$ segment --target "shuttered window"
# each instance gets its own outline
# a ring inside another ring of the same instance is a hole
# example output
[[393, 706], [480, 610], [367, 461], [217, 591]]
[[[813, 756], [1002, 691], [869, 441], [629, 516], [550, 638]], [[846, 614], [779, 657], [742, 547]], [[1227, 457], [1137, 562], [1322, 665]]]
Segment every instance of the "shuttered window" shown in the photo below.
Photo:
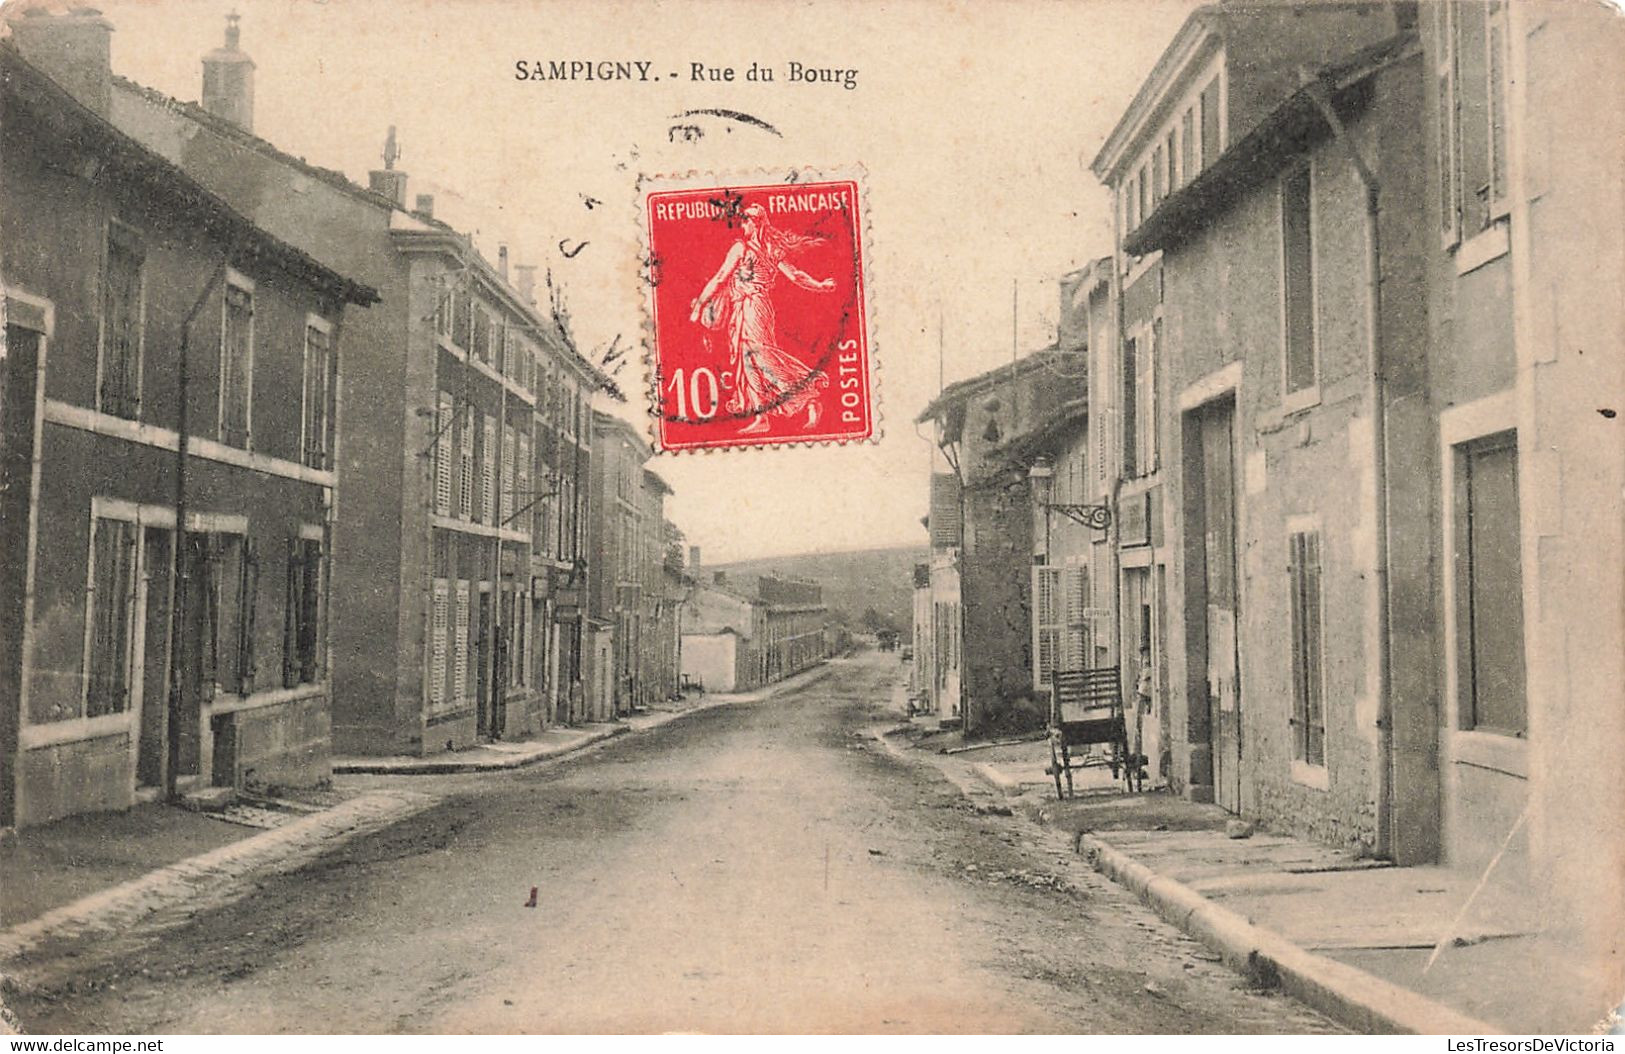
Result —
[[519, 432], [516, 437], [515, 465], [513, 482], [515, 514], [520, 523], [508, 525], [526, 531], [535, 514], [535, 497], [532, 493], [531, 474], [531, 436]]
[[219, 436], [222, 443], [246, 449], [250, 444], [253, 355], [253, 293], [248, 287], [229, 281], [225, 288], [225, 297], [220, 370]]
[[143, 303], [142, 269], [144, 262], [144, 247], [135, 232], [117, 223], [110, 223], [103, 280], [102, 351], [99, 407], [103, 412], [130, 419], [139, 419], [140, 412]]
[[1440, 180], [1441, 229], [1447, 248], [1486, 229], [1509, 211], [1506, 147], [1507, 121], [1507, 4], [1502, 0], [1474, 3], [1442, 3], [1433, 5], [1434, 78]]
[[138, 525], [123, 520], [95, 519], [92, 529], [90, 589], [87, 605], [89, 644], [86, 660], [87, 691], [86, 717], [124, 712], [129, 706], [133, 650]]
[[463, 519], [471, 519], [474, 511], [475, 464], [475, 446], [476, 442], [475, 427], [476, 414], [472, 407], [466, 404], [458, 416], [459, 424], [457, 441], [459, 473], [457, 516]]
[[1284, 394], [1288, 395], [1313, 389], [1317, 383], [1318, 371], [1315, 327], [1316, 303], [1315, 247], [1313, 241], [1312, 195], [1313, 182], [1309, 166], [1301, 163], [1282, 176], [1280, 202], [1283, 276], [1282, 280], [1284, 332]]
[[449, 517], [451, 511], [452, 481], [454, 402], [451, 394], [439, 392], [436, 420], [436, 436], [434, 444], [434, 502], [436, 514]]
[[1204, 168], [1213, 165], [1220, 155], [1222, 149], [1221, 106], [1221, 89], [1219, 76], [1216, 75], [1203, 90], [1200, 97], [1201, 121], [1200, 133], [1201, 163]]
[[312, 320], [306, 325], [302, 425], [304, 462], [309, 468], [324, 469], [331, 468], [329, 427], [333, 364], [331, 331], [324, 325]]
[[1325, 734], [1320, 536], [1318, 531], [1291, 532], [1288, 542], [1293, 703], [1293, 724], [1296, 758], [1310, 765], [1325, 766]]
[[453, 690], [457, 706], [465, 705], [471, 696], [470, 685], [472, 670], [469, 654], [470, 582], [461, 579], [456, 585], [455, 606], [453, 614]]
[[449, 607], [449, 582], [444, 579], [437, 579], [433, 581], [430, 640], [429, 673], [429, 698], [431, 711], [439, 712], [447, 708], [449, 695], [447, 691]]
[[514, 513], [516, 433], [512, 426], [504, 425], [502, 433], [501, 462], [501, 473], [499, 489], [500, 499], [500, 512], [495, 522], [499, 525], [507, 525]]
[[1088, 612], [1090, 595], [1087, 567], [1074, 566], [1065, 569], [1062, 577], [1065, 587], [1065, 631], [1060, 670], [1067, 671], [1085, 669], [1089, 663], [1089, 631]]
[[1522, 577], [1522, 558], [1516, 434], [1507, 433], [1455, 447], [1455, 562], [1458, 653], [1456, 657], [1461, 728], [1520, 737], [1528, 733]]
[[483, 420], [483, 442], [480, 458], [481, 495], [479, 504], [480, 514], [476, 517], [486, 523], [493, 524], [498, 523], [496, 506], [497, 502], [497, 483], [495, 479], [497, 422], [495, 417], [485, 416]]
[[321, 541], [315, 539], [291, 538], [288, 545], [287, 578], [287, 596], [285, 608], [283, 677], [284, 688], [316, 682], [320, 679], [320, 615], [322, 592], [323, 558]]
[[1143, 471], [1138, 455], [1140, 409], [1138, 405], [1139, 391], [1138, 382], [1141, 356], [1140, 339], [1136, 336], [1128, 336], [1123, 343], [1121, 378], [1122, 404], [1122, 473], [1125, 478], [1133, 478]]
[[1033, 654], [1035, 687], [1046, 690], [1051, 682], [1053, 673], [1060, 668], [1063, 661], [1065, 606], [1063, 568], [1040, 566], [1033, 568], [1033, 629], [1034, 637]]

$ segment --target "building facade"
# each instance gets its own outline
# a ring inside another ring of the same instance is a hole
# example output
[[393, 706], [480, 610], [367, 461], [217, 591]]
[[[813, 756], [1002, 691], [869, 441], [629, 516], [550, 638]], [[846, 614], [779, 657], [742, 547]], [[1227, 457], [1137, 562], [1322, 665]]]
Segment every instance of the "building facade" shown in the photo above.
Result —
[[[765, 635], [764, 614], [752, 598], [731, 588], [723, 572], [714, 572], [711, 581], [698, 583], [687, 593], [681, 616], [681, 674], [688, 685], [713, 693], [747, 691], [762, 686], [765, 665], [758, 649]], [[698, 568], [690, 568], [691, 574], [698, 574]]]
[[1625, 779], [1587, 743], [1619, 741], [1625, 720], [1617, 704], [1621, 657], [1573, 642], [1620, 639], [1623, 537], [1616, 504], [1624, 469], [1611, 407], [1579, 411], [1620, 386], [1620, 346], [1625, 314], [1613, 285], [1625, 260], [1625, 204], [1610, 192], [1625, 146], [1618, 112], [1594, 113], [1575, 77], [1616, 92], [1625, 78], [1625, 49], [1617, 19], [1582, 4], [1213, 5], [1191, 16], [1093, 162], [1114, 196], [1118, 236], [1111, 274], [1116, 336], [1097, 416], [1120, 439], [1116, 513], [1124, 646], [1134, 619], [1127, 541], [1143, 493], [1154, 589], [1153, 636], [1165, 642], [1170, 782], [1178, 791], [1251, 817], [1403, 863], [1440, 862], [1528, 888], [1550, 920], [1600, 955], [1612, 953], [1598, 933], [1623, 897], [1618, 839], [1592, 840], [1625, 805]]
[[1082, 355], [1052, 347], [946, 388], [919, 416], [918, 423], [933, 423], [939, 470], [933, 472], [928, 530], [931, 536], [932, 669], [923, 671], [930, 708], [947, 722], [959, 718], [966, 735], [1041, 727], [1048, 711], [1034, 695], [1030, 594], [1034, 516], [1025, 463], [1009, 448], [1012, 441], [1054, 416], [1067, 401], [1081, 402], [1085, 369]]
[[335, 656], [329, 645], [339, 379], [347, 305], [372, 304], [377, 294], [264, 231], [201, 184], [111, 125], [110, 25], [92, 11], [66, 15], [26, 14], [13, 24], [13, 45], [0, 46], [0, 238], [4, 244], [5, 337], [0, 422], [3, 626], [0, 630], [0, 824], [28, 825], [212, 785], [265, 789], [317, 783], [328, 776]]
[[435, 218], [432, 196], [420, 194], [407, 210], [408, 174], [397, 168], [393, 129], [367, 187], [288, 155], [252, 133], [254, 69], [231, 19], [224, 46], [203, 57], [203, 106], [180, 102], [119, 77], [113, 80], [112, 115], [117, 126], [174, 162], [278, 236], [381, 291], [381, 304], [352, 318], [346, 408], [334, 455], [355, 481], [335, 518], [334, 648], [348, 660], [338, 666], [333, 728], [341, 753], [425, 753], [533, 731], [549, 721], [566, 721], [581, 667], [584, 567], [580, 543], [591, 437], [583, 422], [602, 377], [574, 353], [534, 297], [532, 268], [509, 269], [505, 248], [492, 266], [466, 238]]
[[762, 612], [761, 653], [764, 683], [782, 680], [822, 662], [827, 656], [824, 627], [828, 609], [823, 601], [821, 585], [814, 581], [769, 575], [758, 577], [757, 600]]

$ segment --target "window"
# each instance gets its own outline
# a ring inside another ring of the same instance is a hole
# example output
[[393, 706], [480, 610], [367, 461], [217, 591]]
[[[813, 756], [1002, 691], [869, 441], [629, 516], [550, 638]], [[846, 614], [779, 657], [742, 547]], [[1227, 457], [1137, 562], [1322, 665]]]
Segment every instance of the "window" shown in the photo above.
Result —
[[1441, 230], [1447, 247], [1487, 229], [1508, 212], [1506, 143], [1507, 17], [1505, 0], [1491, 0], [1485, 3], [1440, 3], [1433, 6], [1433, 35], [1435, 42], [1435, 81], [1440, 180]]
[[116, 222], [109, 223], [103, 283], [99, 408], [102, 412], [136, 420], [140, 413], [144, 307], [142, 270], [144, 262], [144, 247], [135, 231]]
[[437, 514], [448, 517], [451, 511], [454, 407], [453, 397], [449, 393], [439, 392], [435, 425], [436, 434], [433, 446], [434, 456], [434, 507]]
[[1166, 170], [1166, 164], [1163, 146], [1158, 145], [1153, 152], [1151, 167], [1152, 182], [1151, 207], [1153, 211], [1165, 196], [1168, 186], [1165, 180]]
[[1210, 167], [1218, 158], [1222, 150], [1221, 99], [1220, 77], [1216, 75], [1202, 91], [1199, 102], [1201, 111], [1200, 133], [1201, 166]]
[[1137, 194], [1137, 226], [1147, 218], [1152, 210], [1152, 206], [1150, 202], [1150, 179], [1146, 167], [1142, 166], [1136, 178]]
[[435, 305], [434, 320], [435, 333], [439, 336], [450, 339], [452, 330], [453, 302], [453, 291], [450, 283], [443, 275], [438, 281], [438, 288]]
[[1034, 576], [1033, 608], [1034, 630], [1033, 658], [1035, 688], [1048, 689], [1062, 659], [1064, 606], [1062, 575], [1063, 568], [1036, 565], [1033, 570]]
[[500, 468], [501, 472], [499, 489], [500, 495], [500, 513], [496, 523], [500, 526], [506, 526], [513, 517], [515, 511], [516, 467], [515, 463], [516, 445], [516, 430], [510, 425], [503, 426]]
[[466, 351], [471, 349], [470, 329], [472, 324], [473, 306], [472, 296], [466, 289], [458, 288], [453, 295], [453, 306], [451, 339], [454, 344]]
[[317, 682], [320, 678], [320, 619], [322, 592], [323, 562], [322, 542], [319, 538], [296, 537], [289, 540], [284, 635], [283, 686], [288, 687]]
[[495, 478], [496, 461], [497, 422], [495, 416], [484, 416], [483, 421], [483, 442], [480, 459], [481, 495], [479, 505], [480, 513], [476, 518], [488, 524], [496, 524], [500, 522], [497, 517], [497, 482]]
[[333, 360], [331, 327], [326, 321], [311, 315], [307, 320], [305, 335], [302, 442], [305, 465], [318, 469], [330, 469], [330, 412], [333, 370]]
[[256, 622], [258, 587], [258, 556], [254, 538], [232, 533], [189, 534], [193, 557], [201, 561], [202, 611], [207, 629], [204, 644], [205, 681], [212, 680], [219, 690], [245, 696], [254, 691], [256, 675]]
[[484, 308], [476, 304], [473, 310], [473, 321], [472, 342], [468, 350], [482, 361], [489, 363], [492, 359], [490, 346], [493, 327], [489, 316]]
[[1195, 106], [1184, 112], [1181, 120], [1180, 131], [1180, 170], [1184, 181], [1189, 182], [1201, 167], [1196, 153], [1195, 126]]
[[1060, 659], [1062, 663], [1061, 669], [1068, 671], [1085, 669], [1089, 662], [1089, 625], [1088, 621], [1089, 593], [1088, 569], [1083, 566], [1073, 566], [1065, 569], [1061, 577], [1065, 588], [1065, 631]]
[[1158, 463], [1157, 364], [1160, 353], [1162, 319], [1156, 318], [1148, 331], [1143, 330], [1137, 346], [1134, 402], [1136, 410], [1134, 424], [1135, 465], [1141, 475], [1155, 471]]
[[1315, 252], [1313, 240], [1312, 176], [1308, 164], [1299, 164], [1283, 175], [1280, 190], [1284, 348], [1284, 395], [1313, 391], [1318, 381], [1316, 338], [1316, 295]]
[[532, 460], [531, 449], [531, 436], [516, 431], [513, 476], [513, 499], [514, 511], [511, 515], [519, 519], [519, 523], [511, 526], [522, 530], [535, 517], [535, 496], [532, 492], [531, 471]]
[[1455, 447], [1455, 558], [1457, 625], [1458, 711], [1462, 728], [1521, 737], [1527, 732], [1522, 595], [1520, 515], [1516, 434], [1506, 433]]
[[1121, 378], [1122, 394], [1122, 425], [1123, 475], [1129, 479], [1141, 473], [1141, 467], [1137, 458], [1140, 408], [1137, 404], [1138, 392], [1138, 363], [1141, 357], [1138, 336], [1129, 336], [1124, 340]]
[[1168, 193], [1172, 194], [1179, 186], [1179, 171], [1177, 165], [1176, 140], [1176, 134], [1175, 130], [1170, 130], [1167, 134], [1163, 149], [1163, 155], [1166, 167], [1166, 184]]
[[456, 704], [460, 707], [467, 704], [471, 697], [471, 684], [474, 665], [469, 658], [470, 582], [466, 580], [459, 580], [456, 585], [453, 631], [453, 691]]
[[474, 508], [475, 453], [476, 438], [474, 425], [476, 414], [472, 406], [465, 403], [462, 410], [458, 415], [460, 424], [458, 441], [459, 463], [459, 483], [457, 517], [467, 520], [473, 518]]
[[445, 579], [437, 579], [433, 581], [430, 647], [429, 678], [429, 702], [432, 713], [447, 710], [449, 695], [447, 691], [449, 606], [449, 582]]
[[86, 656], [86, 717], [124, 712], [129, 707], [133, 657], [134, 618], [136, 609], [138, 524], [121, 520], [99, 518], [93, 521], [90, 559], [89, 594], [87, 598], [88, 644]]
[[1321, 547], [1319, 530], [1293, 531], [1288, 538], [1288, 557], [1293, 706], [1292, 721], [1296, 759], [1315, 766], [1325, 766], [1325, 718], [1324, 709]]
[[219, 436], [221, 443], [247, 449], [250, 444], [253, 355], [253, 284], [233, 273], [229, 273], [225, 288], [220, 373]]

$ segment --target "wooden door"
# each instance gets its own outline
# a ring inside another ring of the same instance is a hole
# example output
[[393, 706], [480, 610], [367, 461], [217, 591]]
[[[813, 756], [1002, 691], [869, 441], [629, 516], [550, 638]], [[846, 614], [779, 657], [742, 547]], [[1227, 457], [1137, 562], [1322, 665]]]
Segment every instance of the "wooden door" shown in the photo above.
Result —
[[1203, 483], [1204, 564], [1206, 609], [1207, 692], [1214, 774], [1215, 802], [1231, 812], [1241, 811], [1243, 721], [1237, 659], [1238, 593], [1236, 581], [1236, 540], [1234, 487], [1233, 406], [1227, 400], [1203, 411], [1200, 424]]

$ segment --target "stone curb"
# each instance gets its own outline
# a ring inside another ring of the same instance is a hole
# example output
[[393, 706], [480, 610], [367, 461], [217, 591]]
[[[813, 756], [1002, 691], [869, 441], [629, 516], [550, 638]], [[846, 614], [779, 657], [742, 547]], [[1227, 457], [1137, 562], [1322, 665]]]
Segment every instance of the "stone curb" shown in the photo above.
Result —
[[1369, 1034], [1385, 1033], [1474, 1035], [1497, 1034], [1502, 1030], [1354, 967], [1310, 952], [1275, 932], [1253, 925], [1239, 914], [1222, 907], [1182, 883], [1154, 871], [1098, 837], [1083, 832], [1076, 847], [1103, 874], [1127, 888], [1165, 920], [1206, 944], [1232, 968], [1260, 984], [1276, 986], [1352, 1029]]
[[335, 759], [332, 767], [335, 775], [436, 775], [510, 770], [569, 755], [633, 730], [630, 725], [618, 725], [588, 735], [576, 742], [555, 747], [541, 746], [537, 749], [494, 758], [460, 759], [453, 757], [432, 757], [402, 761], [392, 758], [357, 758]]

